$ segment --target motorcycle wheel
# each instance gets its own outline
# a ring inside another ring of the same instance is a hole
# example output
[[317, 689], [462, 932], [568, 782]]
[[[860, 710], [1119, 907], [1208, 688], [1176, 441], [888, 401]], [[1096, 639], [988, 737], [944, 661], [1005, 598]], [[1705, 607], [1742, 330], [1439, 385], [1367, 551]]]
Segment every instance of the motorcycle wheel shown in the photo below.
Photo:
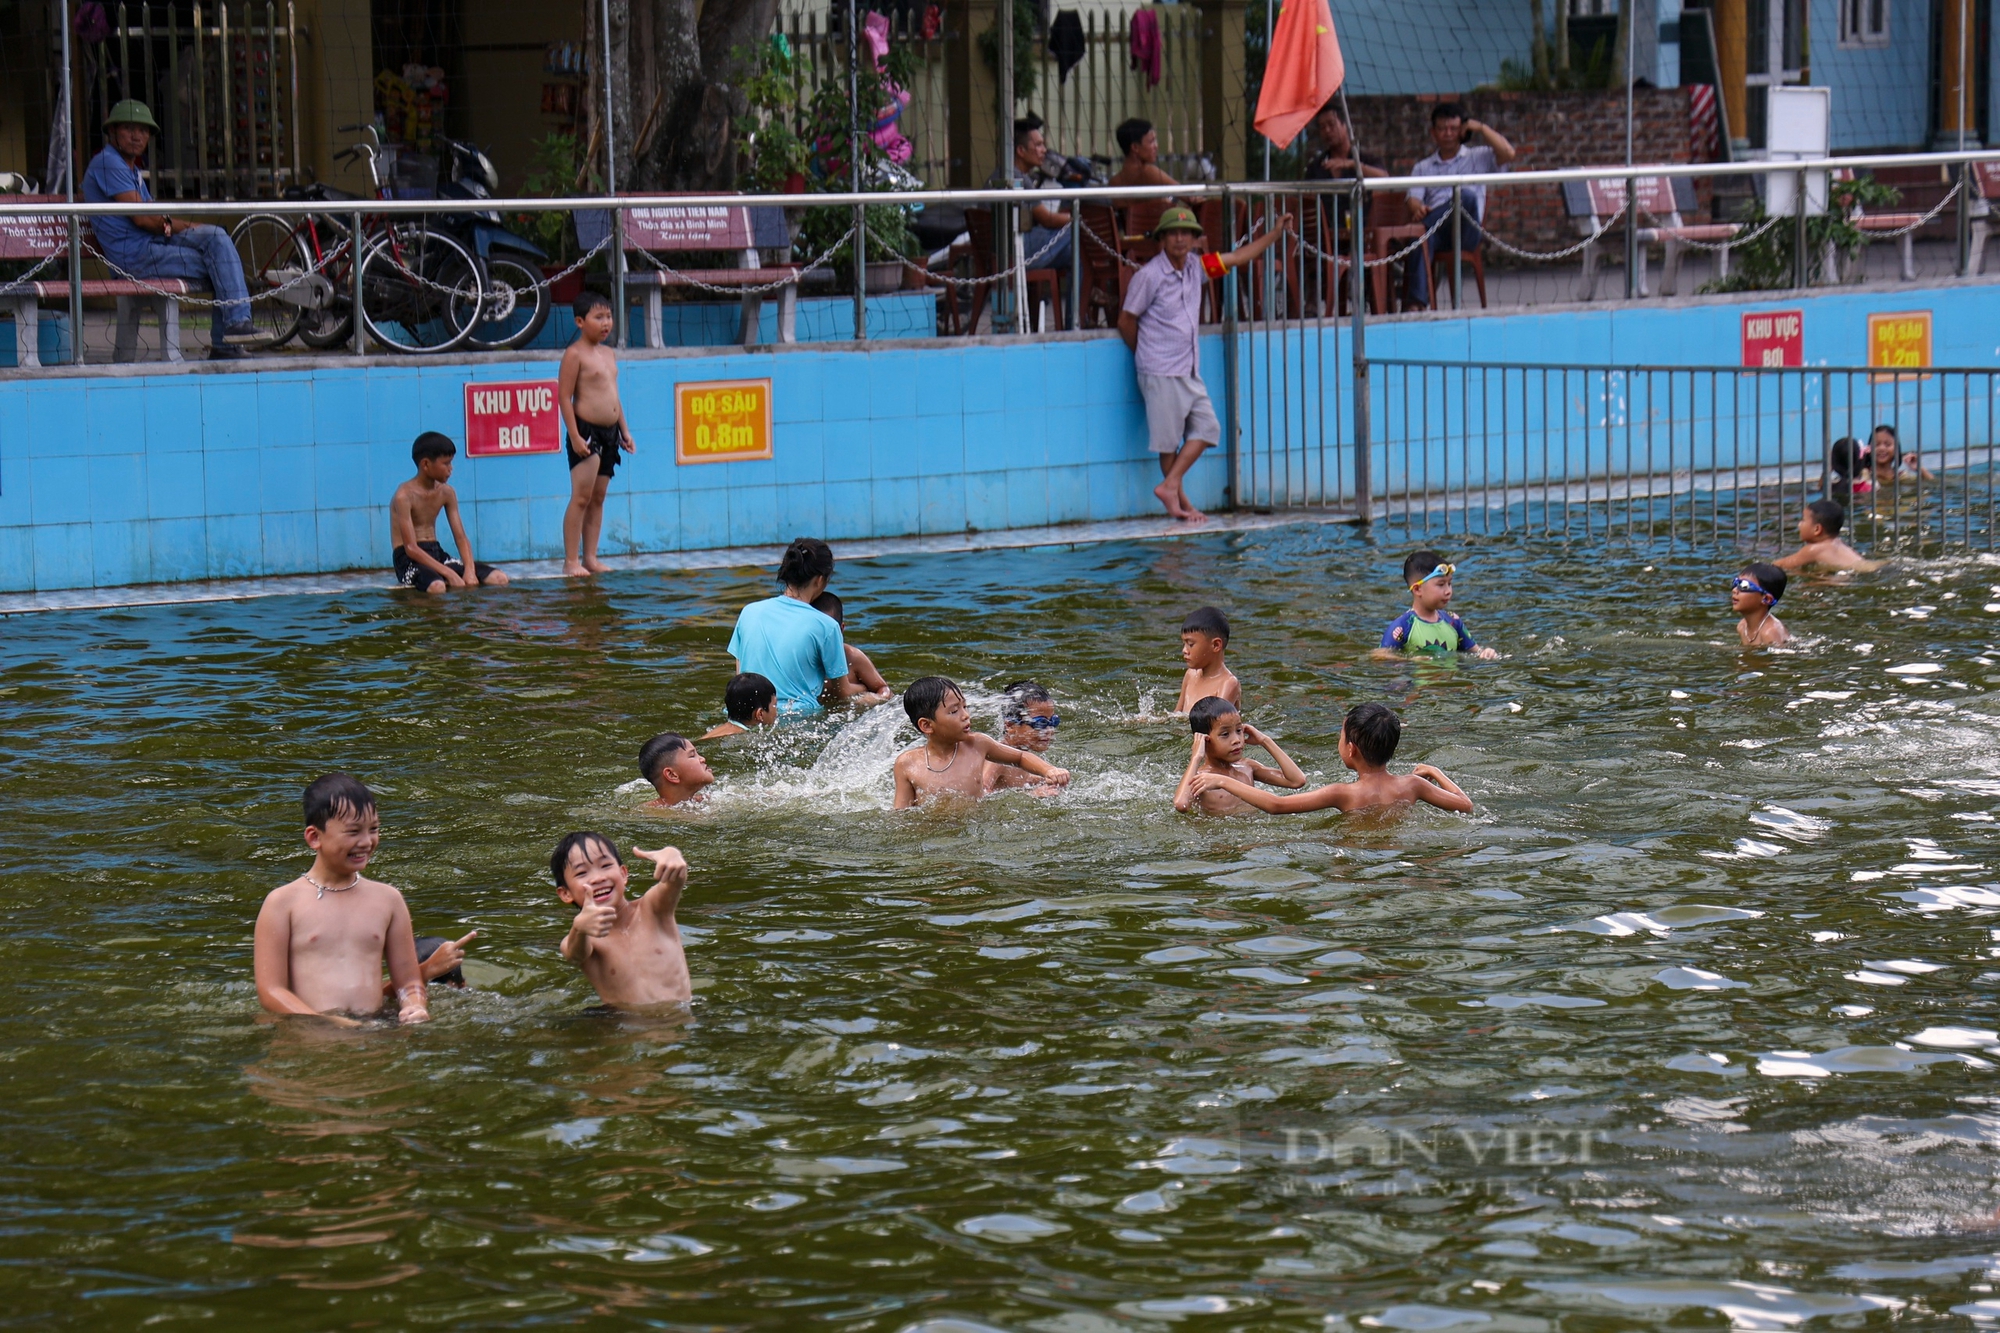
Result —
[[271, 350], [290, 340], [299, 330], [305, 309], [272, 293], [312, 271], [311, 261], [300, 244], [291, 220], [271, 215], [252, 215], [241, 220], [230, 231], [241, 260], [244, 276], [251, 296], [250, 317], [258, 338], [254, 343], [242, 344], [250, 350]]
[[478, 350], [506, 350], [526, 346], [540, 333], [548, 320], [551, 306], [548, 287], [537, 270], [520, 260], [506, 255], [490, 255], [486, 262], [486, 296], [481, 308], [480, 319], [467, 338], [467, 345]]

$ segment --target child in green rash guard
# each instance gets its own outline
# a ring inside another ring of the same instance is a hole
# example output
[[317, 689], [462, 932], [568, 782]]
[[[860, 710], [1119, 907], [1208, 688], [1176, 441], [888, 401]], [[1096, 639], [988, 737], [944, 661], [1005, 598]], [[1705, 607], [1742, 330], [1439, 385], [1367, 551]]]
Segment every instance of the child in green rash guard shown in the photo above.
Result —
[[1412, 608], [1386, 627], [1376, 654], [1380, 656], [1412, 652], [1467, 652], [1485, 661], [1499, 657], [1495, 650], [1477, 645], [1459, 617], [1445, 610], [1453, 595], [1453, 567], [1434, 551], [1420, 550], [1409, 556], [1403, 564], [1403, 577], [1412, 595]]

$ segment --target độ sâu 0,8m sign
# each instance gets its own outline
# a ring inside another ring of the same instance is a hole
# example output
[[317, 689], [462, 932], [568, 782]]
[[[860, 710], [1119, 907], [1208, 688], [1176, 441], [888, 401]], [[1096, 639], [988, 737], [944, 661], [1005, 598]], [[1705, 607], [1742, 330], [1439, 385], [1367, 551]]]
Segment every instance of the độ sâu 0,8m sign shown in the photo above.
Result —
[[770, 378], [721, 381], [685, 382], [676, 385], [675, 444], [677, 464], [762, 460], [773, 458], [772, 397]]

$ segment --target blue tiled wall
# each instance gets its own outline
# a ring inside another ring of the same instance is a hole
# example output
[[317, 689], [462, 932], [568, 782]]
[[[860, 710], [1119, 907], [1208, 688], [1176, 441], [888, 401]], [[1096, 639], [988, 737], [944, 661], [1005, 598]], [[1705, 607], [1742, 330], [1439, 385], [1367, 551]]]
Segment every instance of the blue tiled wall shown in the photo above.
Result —
[[[949, 533], [1158, 513], [1150, 488], [1157, 480], [1127, 349], [1115, 338], [996, 346], [940, 344], [920, 350], [797, 349], [666, 357], [632, 354], [622, 362], [622, 388], [640, 452], [618, 470], [607, 504], [605, 554], [771, 543], [804, 534], [846, 537]], [[389, 562], [388, 500], [412, 471], [408, 445], [424, 429], [463, 437], [462, 386], [469, 380], [554, 379], [553, 356], [471, 366], [442, 363], [11, 379], [0, 383], [0, 592], [382, 567]], [[568, 472], [561, 456], [461, 459], [453, 477], [479, 558], [495, 562], [559, 556]], [[768, 376], [774, 381], [775, 457], [770, 461], [676, 466], [670, 417], [677, 382]], [[1222, 504], [1226, 469], [1218, 450], [1190, 475], [1190, 495], [1205, 507]], [[1220, 339], [1207, 339], [1205, 373], [1221, 389]]]

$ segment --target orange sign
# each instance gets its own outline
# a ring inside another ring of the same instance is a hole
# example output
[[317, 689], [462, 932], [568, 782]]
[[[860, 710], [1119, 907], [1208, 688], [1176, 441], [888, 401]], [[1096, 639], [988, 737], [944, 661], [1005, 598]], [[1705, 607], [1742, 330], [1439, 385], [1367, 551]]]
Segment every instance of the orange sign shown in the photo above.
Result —
[[770, 378], [726, 381], [686, 382], [676, 385], [676, 463], [683, 464], [772, 459], [772, 395]]
[[[1868, 325], [1868, 362], [1869, 366], [1897, 370], [1912, 370], [1930, 367], [1932, 360], [1932, 315], [1930, 311], [1870, 314]], [[1876, 375], [1870, 378], [1876, 382], [1922, 376]]]

